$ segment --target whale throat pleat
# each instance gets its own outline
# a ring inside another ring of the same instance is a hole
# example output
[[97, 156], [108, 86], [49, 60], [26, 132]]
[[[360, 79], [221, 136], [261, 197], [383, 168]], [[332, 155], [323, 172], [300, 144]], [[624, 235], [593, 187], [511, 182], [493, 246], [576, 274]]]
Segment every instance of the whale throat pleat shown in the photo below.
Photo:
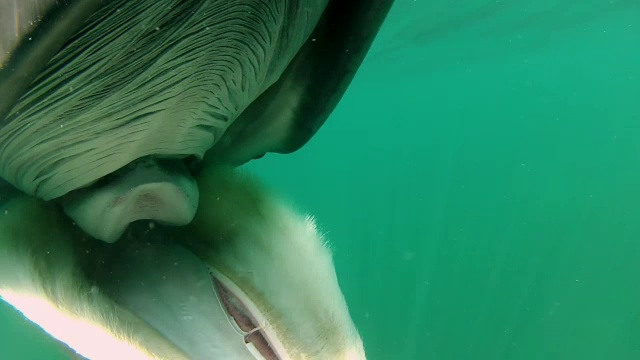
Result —
[[92, 16], [79, 33], [66, 43], [0, 125], [0, 175], [22, 190], [45, 199], [56, 198], [106, 175], [143, 156], [154, 155], [162, 157], [201, 157], [219, 139], [230, 124], [258, 95], [275, 82], [312, 31], [327, 0], [281, 1], [255, 0], [146, 1], [113, 1]]

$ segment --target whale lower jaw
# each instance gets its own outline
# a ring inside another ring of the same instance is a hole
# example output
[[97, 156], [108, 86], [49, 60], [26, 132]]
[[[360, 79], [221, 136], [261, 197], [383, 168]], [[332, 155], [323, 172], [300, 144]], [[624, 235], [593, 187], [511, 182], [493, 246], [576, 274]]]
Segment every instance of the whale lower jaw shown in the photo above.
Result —
[[168, 238], [161, 227], [148, 228], [146, 222], [135, 226], [122, 240], [127, 242], [112, 261], [108, 278], [101, 279], [101, 288], [110, 298], [163, 335], [166, 339], [193, 359], [231, 358], [241, 360], [267, 359], [282, 360], [290, 358], [269, 322], [246, 294], [226, 276], [208, 265], [181, 244]]
[[352, 321], [338, 283], [330, 253], [312, 218], [297, 214], [246, 176], [227, 169], [212, 169], [199, 174], [200, 206], [192, 223], [184, 227], [169, 227], [141, 221], [133, 223], [116, 243], [108, 243], [91, 238], [65, 216], [58, 206], [22, 195], [0, 204], [0, 297], [53, 337], [86, 359], [254, 359], [277, 360], [366, 359], [362, 342]]

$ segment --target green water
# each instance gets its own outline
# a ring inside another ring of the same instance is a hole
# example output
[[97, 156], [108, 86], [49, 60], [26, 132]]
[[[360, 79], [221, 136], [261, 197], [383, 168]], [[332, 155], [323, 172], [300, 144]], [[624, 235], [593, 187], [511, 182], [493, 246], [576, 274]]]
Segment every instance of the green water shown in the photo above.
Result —
[[[340, 282], [371, 359], [640, 359], [640, 134], [640, 4], [637, 0], [543, 1], [455, 1], [399, 0], [355, 81], [329, 121], [306, 147], [294, 155], [269, 155], [248, 167], [304, 210], [314, 214], [333, 245]], [[6, 359], [39, 359], [45, 348], [49, 359], [65, 358], [59, 349], [13, 312], [1, 307], [0, 340]]]

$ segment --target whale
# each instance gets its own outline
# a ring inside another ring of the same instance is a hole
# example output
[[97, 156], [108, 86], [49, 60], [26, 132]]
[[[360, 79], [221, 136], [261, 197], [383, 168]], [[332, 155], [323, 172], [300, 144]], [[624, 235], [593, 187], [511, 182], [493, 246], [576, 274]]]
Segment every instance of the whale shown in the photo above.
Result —
[[312, 215], [301, 213], [242, 167], [268, 153], [290, 154], [302, 148], [326, 122], [352, 81], [393, 4], [393, 0], [134, 0], [23, 1], [7, 0], [0, 3], [0, 297], [60, 343], [74, 358], [98, 359], [365, 359], [364, 343], [351, 318], [335, 272], [330, 247]]

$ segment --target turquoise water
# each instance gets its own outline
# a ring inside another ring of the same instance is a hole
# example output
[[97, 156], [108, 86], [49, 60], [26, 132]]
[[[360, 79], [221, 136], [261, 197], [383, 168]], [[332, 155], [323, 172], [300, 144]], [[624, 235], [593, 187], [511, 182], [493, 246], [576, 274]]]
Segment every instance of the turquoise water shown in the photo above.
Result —
[[[270, 155], [247, 166], [301, 209], [314, 214], [334, 249], [337, 271], [353, 317], [363, 337], [369, 359], [640, 359], [640, 209], [640, 3], [636, 1], [454, 1], [398, 0], [355, 81], [328, 122], [304, 149], [292, 155]], [[15, 359], [39, 359], [46, 350], [48, 359], [65, 358], [62, 352], [17, 315], [2, 306], [0, 336], [4, 353]]]

